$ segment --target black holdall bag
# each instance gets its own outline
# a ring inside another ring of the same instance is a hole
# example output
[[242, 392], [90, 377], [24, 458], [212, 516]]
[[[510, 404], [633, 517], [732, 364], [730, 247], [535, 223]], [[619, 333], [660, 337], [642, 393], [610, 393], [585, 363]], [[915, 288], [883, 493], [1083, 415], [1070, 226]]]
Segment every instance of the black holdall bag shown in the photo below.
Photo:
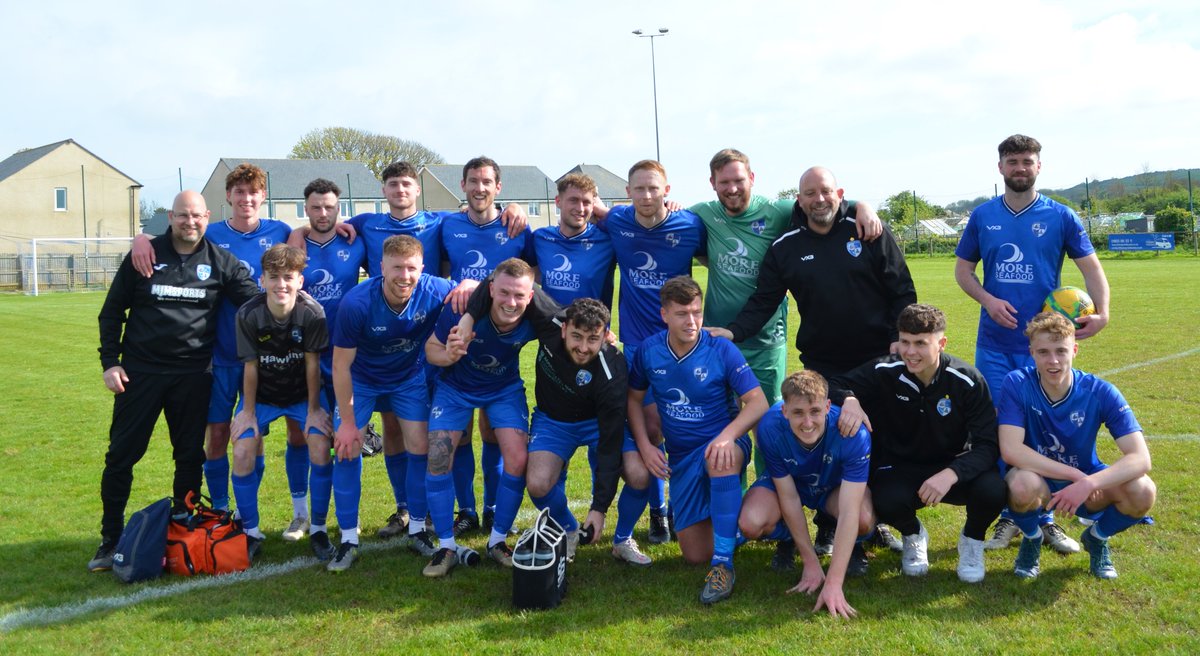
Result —
[[562, 527], [549, 515], [549, 509], [544, 509], [539, 514], [532, 528], [526, 530], [518, 540], [513, 555], [513, 605], [520, 609], [548, 609], [557, 607], [567, 594], [567, 579], [566, 534]]
[[123, 531], [113, 556], [113, 572], [118, 579], [126, 583], [130, 583], [153, 579], [162, 575], [165, 565], [165, 559], [167, 528], [172, 512], [172, 498], [166, 497], [134, 513]]

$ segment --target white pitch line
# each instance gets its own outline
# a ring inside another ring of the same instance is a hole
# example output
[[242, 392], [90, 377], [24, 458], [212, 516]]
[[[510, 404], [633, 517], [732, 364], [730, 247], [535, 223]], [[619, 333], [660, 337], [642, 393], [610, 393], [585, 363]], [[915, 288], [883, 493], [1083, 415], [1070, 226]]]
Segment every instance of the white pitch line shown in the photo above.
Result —
[[[97, 598], [56, 606], [17, 610], [0, 617], [0, 633], [8, 633], [27, 626], [56, 624], [98, 611], [119, 609], [149, 601], [170, 597], [193, 591], [264, 579], [288, 573], [318, 564], [314, 556], [296, 558], [282, 563], [255, 566], [244, 571], [217, 576], [198, 576], [178, 583], [144, 588], [129, 594]], [[360, 545], [360, 551], [370, 552], [396, 546], [392, 544], [376, 542]]]
[[1134, 363], [1105, 371], [1095, 374], [1101, 377], [1106, 377], [1127, 371], [1157, 364], [1189, 356], [1200, 353], [1200, 346], [1174, 354], [1152, 359], [1142, 362]]

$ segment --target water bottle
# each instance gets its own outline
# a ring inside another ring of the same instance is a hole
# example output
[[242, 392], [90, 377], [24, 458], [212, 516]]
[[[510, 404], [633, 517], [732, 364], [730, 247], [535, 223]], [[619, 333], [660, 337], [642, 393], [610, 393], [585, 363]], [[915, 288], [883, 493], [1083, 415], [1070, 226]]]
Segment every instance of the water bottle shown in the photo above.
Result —
[[459, 561], [469, 567], [477, 566], [481, 560], [480, 554], [476, 551], [468, 547], [460, 545], [457, 545], [456, 553]]

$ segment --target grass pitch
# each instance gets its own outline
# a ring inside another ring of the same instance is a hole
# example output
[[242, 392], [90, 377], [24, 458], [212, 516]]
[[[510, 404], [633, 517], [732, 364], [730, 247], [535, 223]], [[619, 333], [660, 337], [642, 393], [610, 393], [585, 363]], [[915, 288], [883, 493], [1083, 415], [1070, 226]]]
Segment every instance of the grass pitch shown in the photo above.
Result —
[[[750, 543], [737, 552], [737, 591], [730, 601], [705, 609], [696, 600], [706, 570], [683, 565], [675, 544], [652, 548], [644, 542], [644, 520], [636, 535], [656, 563], [644, 572], [613, 562], [605, 545], [582, 548], [569, 573], [571, 590], [563, 607], [549, 612], [514, 612], [510, 607], [511, 576], [487, 562], [476, 568], [461, 567], [445, 580], [426, 580], [419, 574], [424, 560], [373, 538], [374, 532], [390, 512], [390, 491], [380, 457], [366, 460], [362, 509], [363, 555], [349, 572], [335, 576], [306, 561], [308, 545], [285, 543], [277, 536], [291, 516], [283, 468], [282, 426], [267, 438], [268, 465], [261, 495], [262, 525], [269, 535], [262, 560], [246, 577], [226, 580], [169, 578], [126, 586], [107, 574], [88, 575], [84, 566], [98, 543], [100, 507], [98, 489], [112, 402], [99, 377], [96, 319], [103, 293], [0, 297], [2, 456], [0, 483], [0, 650], [5, 653], [294, 652], [373, 653], [388, 651], [464, 653], [776, 653], [804, 651], [819, 653], [1199, 652], [1200, 608], [1192, 589], [1200, 578], [1200, 518], [1196, 504], [1200, 441], [1200, 385], [1194, 372], [1200, 362], [1200, 315], [1192, 282], [1200, 276], [1200, 259], [1174, 257], [1154, 259], [1108, 259], [1104, 263], [1113, 291], [1113, 321], [1098, 337], [1081, 343], [1079, 367], [1108, 376], [1127, 396], [1148, 434], [1159, 495], [1154, 527], [1138, 526], [1112, 540], [1119, 580], [1103, 583], [1087, 575], [1086, 555], [1061, 557], [1045, 552], [1040, 579], [1023, 583], [1010, 574], [1015, 549], [987, 552], [988, 579], [978, 585], [960, 584], [955, 575], [955, 542], [963, 517], [961, 508], [941, 507], [922, 512], [931, 537], [931, 575], [917, 581], [899, 576], [897, 554], [877, 553], [867, 577], [847, 582], [846, 595], [861, 617], [848, 622], [809, 612], [812, 599], [782, 594], [799, 576], [769, 571], [770, 545]], [[910, 262], [921, 300], [941, 306], [949, 314], [948, 351], [972, 360], [978, 308], [954, 284], [951, 258], [914, 258]], [[162, 422], [145, 459], [138, 465], [129, 512], [169, 492], [171, 465]], [[584, 457], [573, 460], [569, 493], [578, 516], [585, 514], [589, 481]], [[1117, 451], [1101, 434], [1101, 456], [1111, 462]], [[1076, 269], [1068, 262], [1064, 283], [1082, 284]], [[517, 525], [528, 525], [532, 506], [527, 499]], [[482, 551], [482, 536], [466, 542]], [[1076, 537], [1080, 525], [1063, 521]], [[605, 532], [611, 537], [615, 507]]]

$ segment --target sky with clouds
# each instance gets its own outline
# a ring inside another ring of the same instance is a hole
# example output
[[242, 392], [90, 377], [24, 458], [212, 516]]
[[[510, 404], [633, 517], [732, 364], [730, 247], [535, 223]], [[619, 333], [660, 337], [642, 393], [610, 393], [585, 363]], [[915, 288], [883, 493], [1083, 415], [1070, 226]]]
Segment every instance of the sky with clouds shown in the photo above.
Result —
[[839, 2], [620, 0], [598, 3], [509, 0], [502, 2], [217, 2], [21, 3], [4, 9], [7, 53], [0, 61], [7, 99], [0, 107], [0, 156], [71, 137], [144, 185], [144, 197], [166, 204], [178, 188], [178, 168], [186, 188], [201, 188], [220, 157], [286, 157], [297, 140], [312, 128], [338, 125], [365, 129], [423, 142], [454, 164], [483, 153], [504, 164], [536, 165], [553, 178], [582, 161], [623, 174], [634, 161], [655, 155], [650, 43], [630, 31], [670, 29], [655, 41], [662, 157], [676, 200], [690, 203], [712, 198], [706, 162], [719, 148], [736, 147], [751, 156], [758, 192], [770, 195], [793, 185], [806, 167], [831, 167], [849, 196], [878, 204], [896, 192], [910, 188], [938, 205], [991, 193], [998, 182], [995, 146], [1016, 131], [1042, 140], [1044, 165], [1039, 186], [1054, 188], [1152, 170], [1200, 167], [1200, 131], [1197, 127], [1200, 3], [1190, 0], [913, 2], [850, 0]]

